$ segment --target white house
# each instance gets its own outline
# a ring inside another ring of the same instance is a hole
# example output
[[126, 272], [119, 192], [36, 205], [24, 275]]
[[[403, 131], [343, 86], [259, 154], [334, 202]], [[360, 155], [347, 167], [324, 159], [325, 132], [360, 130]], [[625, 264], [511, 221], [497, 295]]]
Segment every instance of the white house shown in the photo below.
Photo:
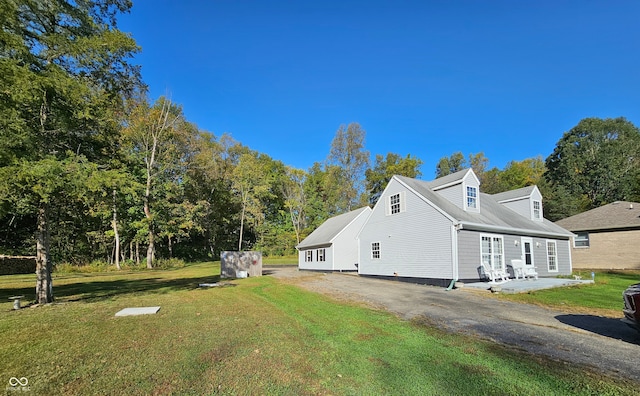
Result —
[[513, 273], [510, 260], [522, 260], [528, 269], [534, 269], [541, 276], [553, 276], [571, 273], [570, 232], [543, 218], [542, 197], [537, 187], [533, 186], [494, 195], [479, 193], [479, 181], [471, 168], [429, 182], [395, 175], [387, 186], [358, 235], [359, 255], [358, 274], [414, 279], [427, 283], [446, 285], [452, 280], [475, 281], [485, 278], [481, 263], [488, 269], [503, 270]]
[[349, 271], [357, 271], [358, 255], [358, 246], [356, 237], [372, 210], [368, 206], [328, 219], [297, 246], [299, 258], [299, 269], [310, 270]]

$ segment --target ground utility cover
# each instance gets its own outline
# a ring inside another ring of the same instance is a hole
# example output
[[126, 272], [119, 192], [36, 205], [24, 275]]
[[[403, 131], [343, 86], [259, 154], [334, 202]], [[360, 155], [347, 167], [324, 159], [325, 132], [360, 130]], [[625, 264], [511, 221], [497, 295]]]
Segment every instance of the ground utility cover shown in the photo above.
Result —
[[126, 308], [116, 313], [115, 316], [133, 316], [137, 315], [156, 314], [160, 309], [159, 305], [158, 307], [142, 307]]

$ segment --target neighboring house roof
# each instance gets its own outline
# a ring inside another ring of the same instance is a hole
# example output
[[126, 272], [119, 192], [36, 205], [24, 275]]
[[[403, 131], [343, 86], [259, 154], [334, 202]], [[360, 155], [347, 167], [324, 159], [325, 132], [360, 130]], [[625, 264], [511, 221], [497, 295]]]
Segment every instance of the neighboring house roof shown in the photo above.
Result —
[[536, 187], [534, 186], [528, 186], [522, 188], [503, 192], [492, 195], [493, 199], [499, 202], [503, 202], [515, 200], [529, 197], [532, 193]]
[[640, 228], [640, 203], [625, 201], [617, 201], [558, 221], [555, 223], [568, 230], [575, 231], [591, 231], [617, 229]]
[[519, 214], [498, 202], [492, 195], [480, 193], [480, 212], [469, 212], [460, 208], [432, 189], [432, 182], [424, 181], [396, 175], [395, 178], [438, 208], [455, 223], [460, 224], [463, 229], [469, 229], [481, 231], [510, 233], [519, 235], [523, 234], [535, 236], [568, 238], [574, 234], [548, 220], [534, 221]]
[[370, 212], [372, 209], [367, 206], [333, 217], [327, 220], [317, 228], [308, 236], [295, 247], [298, 249], [310, 248], [317, 247], [330, 246], [335, 238], [354, 220], [361, 214], [364, 212]]

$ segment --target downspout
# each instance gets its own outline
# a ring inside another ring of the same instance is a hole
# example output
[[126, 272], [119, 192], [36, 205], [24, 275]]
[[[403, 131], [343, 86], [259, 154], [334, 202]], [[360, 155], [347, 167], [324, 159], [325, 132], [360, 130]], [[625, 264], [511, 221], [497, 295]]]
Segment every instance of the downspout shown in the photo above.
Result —
[[448, 291], [452, 290], [459, 277], [459, 270], [458, 266], [459, 262], [458, 257], [458, 242], [457, 235], [458, 237], [458, 232], [463, 226], [459, 223], [455, 223], [451, 225], [451, 237], [452, 259], [452, 272], [453, 278], [450, 283], [450, 285], [445, 289]]

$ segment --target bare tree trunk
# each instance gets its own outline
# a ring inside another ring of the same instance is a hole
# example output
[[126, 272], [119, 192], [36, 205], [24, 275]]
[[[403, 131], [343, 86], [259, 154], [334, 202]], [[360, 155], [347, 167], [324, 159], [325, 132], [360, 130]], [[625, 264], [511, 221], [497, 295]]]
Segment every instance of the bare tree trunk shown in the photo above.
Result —
[[120, 240], [118, 231], [117, 220], [116, 192], [115, 188], [113, 191], [113, 214], [112, 227], [114, 232], [115, 240], [115, 249], [114, 256], [116, 268], [119, 270], [121, 269], [120, 262]]
[[172, 240], [171, 236], [168, 236], [168, 242], [169, 258], [173, 258], [173, 252], [172, 250], [173, 246], [172, 244]]
[[129, 244], [130, 261], [131, 260], [133, 263], [134, 259], [134, 253], [133, 244], [133, 240], [131, 240]]
[[36, 274], [37, 278], [36, 285], [36, 303], [41, 304], [50, 303], [54, 301], [53, 293], [52, 276], [51, 278], [52, 266], [49, 254], [49, 228], [47, 208], [46, 204], [42, 204], [38, 211], [37, 220], [36, 256]]
[[147, 219], [149, 223], [148, 226], [149, 231], [148, 234], [147, 262], [146, 266], [149, 269], [153, 268], [154, 252], [155, 248], [154, 244], [153, 221], [150, 209], [150, 203], [151, 181], [151, 174], [149, 169], [147, 172], [147, 183], [144, 200], [144, 212]]
[[140, 242], [136, 241], [136, 247], [135, 251], [136, 259], [136, 264], [139, 265], [140, 265], [140, 260], [139, 247], [139, 243]]
[[155, 253], [154, 234], [152, 229], [150, 226], [148, 237], [148, 242], [147, 255], [146, 266], [149, 270], [153, 268], [153, 264], [155, 257]]
[[241, 220], [239, 240], [238, 247], [238, 251], [242, 251], [242, 247], [243, 231], [244, 222], [245, 212], [245, 205], [243, 204], [241, 215]]

